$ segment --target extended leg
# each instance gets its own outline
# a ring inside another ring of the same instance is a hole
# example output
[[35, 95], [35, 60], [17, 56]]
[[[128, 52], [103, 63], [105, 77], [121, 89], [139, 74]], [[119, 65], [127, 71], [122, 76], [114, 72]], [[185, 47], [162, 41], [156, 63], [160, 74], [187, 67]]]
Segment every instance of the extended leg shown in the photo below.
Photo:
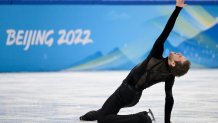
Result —
[[103, 116], [109, 114], [117, 114], [119, 111], [121, 107], [120, 103], [117, 96], [118, 90], [116, 90], [106, 101], [102, 107], [102, 108], [96, 111], [90, 111], [84, 115], [80, 117], [80, 120], [87, 121], [92, 121], [97, 120], [99, 116]]
[[[148, 117], [147, 112], [141, 112], [136, 114], [126, 115], [117, 115], [117, 114], [121, 108], [125, 107], [126, 104], [128, 104], [125, 100], [132, 96], [134, 96], [129, 93], [125, 93], [131, 91], [124, 85], [122, 85], [122, 88], [118, 88], [106, 101], [100, 110], [96, 111], [91, 111], [87, 113], [87, 114], [83, 116], [87, 118], [86, 120], [88, 121], [92, 121], [97, 119], [98, 123], [151, 123], [150, 117]], [[119, 90], [121, 89], [122, 91]], [[82, 118], [84, 121], [83, 117]]]

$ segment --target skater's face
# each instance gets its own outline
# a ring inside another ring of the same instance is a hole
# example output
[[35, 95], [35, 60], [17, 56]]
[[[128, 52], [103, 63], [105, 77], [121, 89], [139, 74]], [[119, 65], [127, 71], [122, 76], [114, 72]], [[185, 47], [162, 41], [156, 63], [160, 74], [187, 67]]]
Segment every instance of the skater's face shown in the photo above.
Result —
[[183, 63], [187, 60], [186, 59], [181, 53], [170, 52], [169, 57], [168, 55], [169, 59], [169, 63], [170, 65], [175, 66], [175, 61]]

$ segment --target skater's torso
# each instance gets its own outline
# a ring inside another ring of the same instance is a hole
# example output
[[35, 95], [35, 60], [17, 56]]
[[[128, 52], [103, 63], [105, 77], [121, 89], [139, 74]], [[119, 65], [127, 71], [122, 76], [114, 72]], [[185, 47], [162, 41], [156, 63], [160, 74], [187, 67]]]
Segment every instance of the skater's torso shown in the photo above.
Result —
[[119, 88], [119, 94], [121, 98], [124, 102], [123, 104], [125, 104], [124, 107], [130, 107], [136, 105], [139, 101], [141, 97], [142, 91], [147, 88], [151, 86], [160, 82], [164, 82], [165, 80], [165, 85], [169, 85], [170, 87], [173, 83], [171, 82], [174, 81], [174, 76], [170, 73], [170, 69], [168, 63], [168, 58], [163, 58], [159, 59], [154, 57], [150, 57], [148, 56], [143, 62], [137, 65], [133, 68], [129, 74], [124, 80], [122, 84]]
[[147, 88], [157, 83], [166, 81], [169, 77], [175, 77], [171, 75], [170, 70], [168, 63], [168, 58], [164, 58], [160, 59], [153, 57], [149, 57], [143, 62], [146, 62], [146, 66], [145, 64], [143, 67], [141, 63], [135, 66], [131, 71], [124, 81], [130, 85], [137, 88], [137, 89], [142, 90]]

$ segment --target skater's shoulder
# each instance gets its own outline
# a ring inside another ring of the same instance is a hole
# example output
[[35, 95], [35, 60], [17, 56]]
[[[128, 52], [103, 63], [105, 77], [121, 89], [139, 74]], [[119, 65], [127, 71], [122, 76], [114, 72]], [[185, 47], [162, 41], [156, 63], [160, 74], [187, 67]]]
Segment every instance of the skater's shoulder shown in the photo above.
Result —
[[165, 82], [168, 83], [173, 83], [175, 80], [175, 76], [170, 74], [166, 79]]

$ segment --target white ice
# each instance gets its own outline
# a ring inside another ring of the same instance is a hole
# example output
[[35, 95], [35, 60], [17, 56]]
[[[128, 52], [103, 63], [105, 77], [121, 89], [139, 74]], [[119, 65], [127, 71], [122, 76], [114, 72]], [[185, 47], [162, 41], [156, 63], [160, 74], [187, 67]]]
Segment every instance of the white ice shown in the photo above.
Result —
[[[100, 108], [104, 102], [115, 90], [121, 83], [128, 73], [130, 71], [103, 71], [99, 72], [72, 72], [28, 73], [0, 73], [0, 123], [76, 123], [85, 123], [78, 120], [78, 117], [88, 111]], [[199, 70], [192, 70], [185, 76], [176, 79], [173, 89], [173, 93], [175, 102], [171, 117], [172, 123], [218, 123], [218, 69], [205, 70], [201, 69]], [[147, 110], [151, 108], [157, 120], [157, 123], [163, 123], [164, 115], [165, 94], [164, 91], [164, 83], [159, 83], [144, 91], [140, 101], [135, 107], [121, 109], [120, 114], [131, 114]]]

